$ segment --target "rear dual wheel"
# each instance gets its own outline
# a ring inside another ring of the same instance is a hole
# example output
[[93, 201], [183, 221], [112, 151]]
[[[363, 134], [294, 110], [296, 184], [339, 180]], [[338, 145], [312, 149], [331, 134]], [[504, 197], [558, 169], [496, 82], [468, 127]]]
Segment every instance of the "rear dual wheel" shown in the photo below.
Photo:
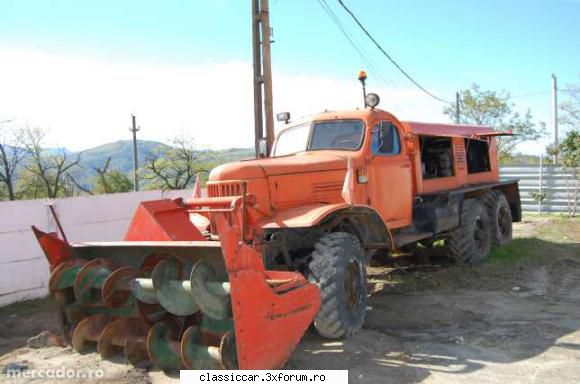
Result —
[[367, 278], [364, 252], [358, 240], [354, 235], [343, 232], [325, 234], [316, 244], [309, 267], [309, 280], [319, 286], [321, 294], [321, 307], [314, 321], [314, 325], [320, 335], [327, 338], [338, 338], [347, 337], [359, 330], [364, 322], [367, 303]]
[[511, 242], [512, 238], [512, 218], [510, 206], [503, 192], [499, 190], [491, 190], [483, 195], [481, 199], [488, 213], [491, 225], [491, 236], [492, 244], [502, 246]]
[[482, 262], [490, 253], [491, 245], [491, 225], [488, 213], [484, 205], [479, 200], [473, 199], [467, 199], [463, 202], [460, 226], [450, 232], [447, 240], [450, 255], [458, 264], [474, 264]]

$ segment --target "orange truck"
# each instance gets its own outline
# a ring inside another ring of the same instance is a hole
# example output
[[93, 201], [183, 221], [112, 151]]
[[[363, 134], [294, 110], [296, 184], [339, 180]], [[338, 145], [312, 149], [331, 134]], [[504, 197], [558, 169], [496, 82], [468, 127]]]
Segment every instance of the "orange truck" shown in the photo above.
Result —
[[365, 109], [322, 113], [298, 122], [289, 123], [287, 113], [278, 116], [287, 123], [277, 136], [270, 157], [221, 165], [210, 172], [206, 197], [143, 202], [137, 209], [124, 241], [101, 243], [69, 243], [64, 236], [33, 229], [51, 265], [49, 289], [58, 304], [64, 334], [77, 351], [95, 348], [103, 357], [122, 352], [132, 364], [147, 360], [163, 370], [209, 368], [269, 369], [282, 367], [311, 323], [323, 338], [349, 337], [363, 326], [367, 304], [367, 263], [379, 253], [393, 253], [417, 243], [429, 248], [435, 240], [443, 240], [450, 256], [459, 263], [476, 263], [486, 259], [492, 244], [503, 245], [512, 239], [512, 223], [521, 220], [520, 198], [517, 181], [499, 181], [496, 136], [501, 135], [488, 127], [407, 122], [377, 108], [378, 96], [369, 93]]

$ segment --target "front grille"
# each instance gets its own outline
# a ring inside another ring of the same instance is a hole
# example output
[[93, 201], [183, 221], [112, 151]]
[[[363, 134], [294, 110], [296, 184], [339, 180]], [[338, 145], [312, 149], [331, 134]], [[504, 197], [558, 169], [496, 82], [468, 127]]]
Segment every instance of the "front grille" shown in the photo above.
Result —
[[220, 197], [239, 196], [243, 196], [243, 187], [241, 182], [218, 182], [214, 183], [208, 183], [207, 188], [208, 193], [208, 197]]

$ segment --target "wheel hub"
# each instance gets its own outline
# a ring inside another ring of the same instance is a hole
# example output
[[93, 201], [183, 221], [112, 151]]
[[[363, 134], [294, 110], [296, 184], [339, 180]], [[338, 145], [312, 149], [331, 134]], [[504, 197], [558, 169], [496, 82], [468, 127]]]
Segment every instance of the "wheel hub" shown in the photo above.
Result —
[[475, 245], [477, 250], [481, 252], [485, 250], [488, 239], [489, 234], [488, 233], [486, 224], [482, 218], [478, 217], [475, 223], [474, 234]]
[[359, 287], [361, 279], [360, 278], [360, 269], [358, 263], [355, 261], [351, 261], [348, 266], [346, 271], [345, 282], [345, 290], [347, 298], [347, 302], [350, 310], [354, 311], [357, 307], [360, 301]]
[[499, 210], [498, 215], [498, 227], [502, 236], [504, 237], [508, 235], [509, 231], [510, 222], [509, 221], [509, 216], [507, 211], [505, 207], [501, 207]]

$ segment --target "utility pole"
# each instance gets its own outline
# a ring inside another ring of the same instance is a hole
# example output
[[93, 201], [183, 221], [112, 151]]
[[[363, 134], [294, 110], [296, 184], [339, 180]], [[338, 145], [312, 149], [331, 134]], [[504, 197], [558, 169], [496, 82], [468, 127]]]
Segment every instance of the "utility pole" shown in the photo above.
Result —
[[260, 0], [252, 0], [252, 32], [253, 54], [253, 67], [254, 73], [253, 77], [254, 89], [254, 112], [255, 134], [255, 155], [258, 159], [260, 155], [260, 142], [263, 138], [263, 125], [262, 102], [262, 62], [261, 55], [260, 32]]
[[271, 57], [271, 51], [270, 47], [271, 41], [271, 30], [269, 20], [269, 7], [268, 0], [261, 0], [262, 43], [263, 63], [263, 73], [265, 104], [265, 114], [267, 149], [268, 157], [271, 153], [274, 140], [274, 120], [272, 86]]
[[456, 124], [460, 124], [460, 93], [458, 92], [456, 92]]
[[[554, 146], [557, 148], [559, 144], [558, 133], [558, 113], [557, 94], [558, 90], [557, 89], [557, 78], [555, 74], [552, 74], [552, 99], [553, 103], [552, 108], [553, 109], [552, 114], [553, 121], [554, 141]], [[554, 157], [554, 163], [557, 164], [558, 162], [558, 158], [557, 153]]]
[[[268, 0], [252, 0], [252, 26], [254, 85], [254, 108], [255, 130], [255, 144], [256, 158], [260, 155], [259, 144], [262, 139], [266, 138], [267, 146], [267, 154], [270, 154], [274, 138], [274, 128], [272, 82], [271, 66], [270, 39], [269, 11]], [[265, 121], [265, 136], [264, 133], [264, 119]]]
[[138, 168], [137, 144], [137, 138], [136, 133], [140, 130], [136, 125], [136, 116], [131, 114], [132, 122], [132, 128], [129, 128], [133, 135], [133, 174], [134, 190], [135, 192], [139, 191]]

